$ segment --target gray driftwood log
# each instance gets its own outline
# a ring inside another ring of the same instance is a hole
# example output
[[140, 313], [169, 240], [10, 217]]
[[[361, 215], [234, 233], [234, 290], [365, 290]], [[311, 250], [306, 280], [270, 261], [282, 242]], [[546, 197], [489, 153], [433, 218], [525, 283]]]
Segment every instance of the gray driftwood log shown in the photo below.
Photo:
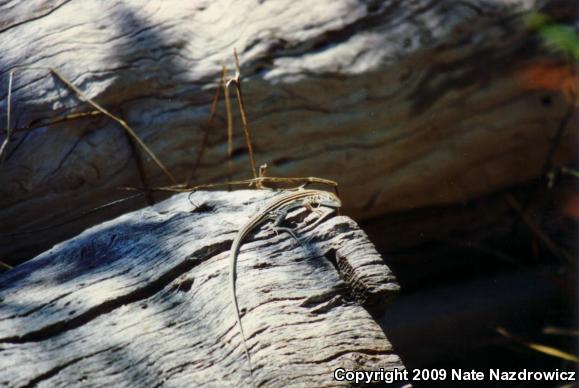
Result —
[[[387, 1], [343, 0], [298, 1], [130, 0], [42, 0], [0, 3], [0, 105], [5, 106], [9, 70], [17, 66], [53, 66], [89, 96], [127, 120], [181, 182], [188, 175], [200, 150], [212, 96], [223, 62], [233, 67], [232, 50], [235, 46], [240, 55], [250, 121], [253, 128], [258, 163], [269, 163], [271, 176], [317, 176], [339, 180], [347, 212], [354, 217], [377, 217], [386, 213], [469, 200], [539, 176], [553, 135], [567, 107], [559, 91], [538, 89], [520, 76], [537, 63], [556, 60], [542, 45], [535, 31], [529, 30], [522, 17], [529, 10], [543, 10], [544, 0]], [[42, 124], [74, 112], [91, 111], [59, 81], [40, 69], [17, 72], [14, 83], [13, 126], [20, 128], [10, 146], [7, 160], [0, 168], [0, 258], [15, 262], [114, 215], [143, 206], [145, 201], [137, 201], [57, 227], [63, 220], [120, 197], [118, 186], [142, 186], [130, 142], [116, 122], [97, 116], [49, 126]], [[222, 182], [226, 174], [224, 110], [222, 105], [199, 169], [193, 183]], [[235, 137], [234, 177], [249, 178], [250, 170], [240, 130]], [[169, 184], [151, 161], [143, 157], [147, 185]], [[557, 154], [558, 161], [573, 160], [575, 143], [566, 139]], [[548, 2], [562, 15], [573, 15], [576, 1]], [[5, 109], [1, 109], [0, 122], [4, 123]]]
[[[155, 206], [127, 214], [89, 229], [0, 277], [0, 384], [13, 387], [123, 386], [140, 387], [167, 386], [249, 386], [249, 374], [230, 298], [228, 278], [229, 263], [228, 250], [237, 231], [274, 193], [267, 191], [238, 191], [234, 192], [196, 192], [188, 202], [187, 194], [177, 195]], [[315, 216], [304, 209], [290, 213], [285, 221], [302, 238], [312, 240], [303, 246], [284, 233], [278, 235], [266, 224], [250, 236], [241, 248], [238, 265], [238, 295], [258, 387], [302, 386], [307, 387], [343, 386], [348, 384], [333, 380], [333, 370], [340, 367], [359, 370], [404, 368], [382, 330], [369, 314], [380, 316], [389, 299], [399, 290], [394, 277], [365, 235], [350, 218], [327, 213], [324, 222], [311, 229]]]

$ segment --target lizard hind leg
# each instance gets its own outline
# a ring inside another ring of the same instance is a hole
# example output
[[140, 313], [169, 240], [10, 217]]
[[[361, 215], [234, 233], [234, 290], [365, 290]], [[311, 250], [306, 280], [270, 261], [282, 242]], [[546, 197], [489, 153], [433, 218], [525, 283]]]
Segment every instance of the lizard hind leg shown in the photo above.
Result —
[[279, 232], [286, 232], [291, 235], [296, 242], [303, 246], [304, 245], [300, 240], [295, 233], [291, 228], [283, 227], [274, 227], [274, 230], [277, 235], [279, 235]]

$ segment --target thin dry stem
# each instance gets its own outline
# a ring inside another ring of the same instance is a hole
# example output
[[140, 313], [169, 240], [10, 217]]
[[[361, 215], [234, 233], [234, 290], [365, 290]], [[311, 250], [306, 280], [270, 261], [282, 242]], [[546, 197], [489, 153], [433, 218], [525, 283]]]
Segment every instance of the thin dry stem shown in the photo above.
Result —
[[177, 180], [173, 176], [159, 159], [140, 138], [132, 128], [122, 119], [114, 115], [85, 95], [82, 91], [72, 84], [53, 68], [48, 68], [52, 73], [76, 93], [78, 97], [84, 100], [96, 109], [108, 117], [120, 124], [127, 132], [158, 166], [173, 183], [177, 185]]
[[241, 78], [239, 62], [238, 56], [236, 51], [234, 48], [234, 53], [236, 68], [236, 73], [234, 77], [228, 81], [227, 86], [232, 83], [234, 84], [236, 89], [237, 99], [239, 107], [248, 150], [252, 171], [254, 179], [258, 177], [257, 172], [256, 165], [252, 143], [251, 131], [249, 126], [244, 102], [242, 93], [241, 84]]
[[[267, 183], [302, 184], [300, 185], [319, 184], [326, 185], [337, 189], [338, 183], [334, 181], [322, 178], [314, 177], [260, 177], [244, 180], [235, 181], [223, 183], [211, 183], [198, 185], [190, 187], [186, 187], [181, 185], [150, 188], [143, 188], [125, 187], [124, 190], [139, 191], [144, 191], [148, 190], [155, 191], [184, 192], [188, 192], [230, 185], [240, 186], [245, 185], [248, 187], [259, 186], [264, 187], [262, 183]], [[293, 190], [297, 188], [289, 188]]]
[[26, 127], [17, 127], [12, 129], [12, 133], [31, 131], [38, 128], [48, 127], [65, 122], [76, 120], [84, 118], [102, 115], [101, 111], [91, 110], [93, 111], [72, 113], [65, 116], [43, 122], [42, 119], [35, 120]]
[[[229, 183], [232, 179], [233, 171], [232, 159], [233, 145], [233, 116], [228, 86], [224, 84], [224, 91], [225, 101], [227, 120], [227, 163], [228, 173], [227, 180]], [[229, 191], [231, 188], [229, 185], [228, 187]]]
[[38, 233], [68, 224], [81, 219], [86, 216], [90, 215], [99, 211], [105, 209], [109, 208], [121, 203], [143, 196], [144, 194], [143, 192], [139, 192], [139, 193], [131, 195], [127, 197], [119, 199], [100, 205], [89, 210], [85, 211], [80, 214], [64, 220], [55, 224], [24, 231], [8, 233], [6, 234], [0, 234], [0, 238], [1, 237], [5, 238], [25, 235]]
[[214, 118], [216, 114], [217, 106], [219, 100], [221, 88], [223, 87], [226, 73], [227, 70], [225, 65], [223, 65], [221, 75], [212, 101], [210, 113], [207, 123], [202, 143], [195, 162], [187, 179], [185, 185], [189, 186], [194, 175], [199, 166], [203, 156], [208, 143], [209, 133], [213, 123]]
[[564, 351], [550, 346], [538, 343], [528, 341], [518, 336], [513, 335], [508, 331], [502, 327], [497, 327], [496, 329], [498, 333], [504, 337], [519, 343], [524, 346], [535, 351], [554, 357], [575, 363], [579, 362], [579, 358], [573, 354]]
[[508, 204], [518, 213], [520, 217], [533, 233], [544, 245], [551, 253], [557, 257], [564, 257], [569, 263], [573, 264], [577, 261], [574, 257], [564, 250], [558, 247], [554, 241], [542, 231], [541, 227], [529, 216], [522, 205], [511, 195], [507, 195], [506, 198]]
[[13, 266], [9, 265], [9, 264], [2, 261], [0, 261], [0, 268], [2, 268], [6, 270], [10, 270], [13, 269]]
[[13, 77], [15, 70], [11, 70], [9, 74], [7, 101], [6, 137], [0, 147], [0, 164], [4, 162], [7, 152], [8, 145], [11, 139], [12, 132], [11, 125], [11, 97], [12, 91]]
[[40, 70], [49, 71], [75, 93], [78, 98], [86, 102], [101, 113], [119, 123], [126, 131], [157, 165], [170, 180], [172, 183], [177, 184], [177, 181], [160, 160], [139, 137], [136, 133], [125, 121], [111, 113], [87, 96], [55, 69], [51, 67], [18, 67], [10, 71], [8, 103], [7, 126], [7, 135], [8, 135], [0, 149], [0, 158], [4, 155], [5, 144], [9, 141], [10, 114], [10, 96], [12, 75], [15, 71]]

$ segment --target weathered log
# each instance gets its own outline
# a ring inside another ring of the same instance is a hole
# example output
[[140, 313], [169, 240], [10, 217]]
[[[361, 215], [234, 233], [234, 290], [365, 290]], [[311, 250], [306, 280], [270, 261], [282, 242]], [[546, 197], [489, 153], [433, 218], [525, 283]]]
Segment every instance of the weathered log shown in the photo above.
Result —
[[[124, 117], [178, 178], [184, 180], [200, 150], [212, 94], [223, 62], [230, 64], [234, 45], [240, 53], [246, 98], [259, 163], [269, 162], [271, 175], [290, 176], [311, 175], [339, 179], [347, 213], [357, 217], [376, 217], [385, 213], [463, 201], [537, 177], [541, 173], [552, 136], [568, 106], [558, 91], [537, 89], [535, 83], [525, 83], [527, 70], [551, 57], [520, 18], [526, 11], [542, 8], [540, 0], [396, 1], [383, 2], [348, 0], [251, 2], [201, 1], [185, 4], [180, 1], [121, 1], [45, 0], [4, 5], [0, 14], [0, 103], [5, 104], [8, 71], [16, 66], [53, 66], [93, 99]], [[118, 186], [142, 186], [130, 144], [119, 125], [102, 117], [91, 117], [49, 126], [42, 124], [70, 113], [91, 110], [58, 80], [39, 70], [17, 72], [14, 88], [13, 127], [41, 126], [37, 129], [17, 131], [9, 150], [9, 157], [0, 170], [0, 254], [4, 260], [24, 258], [113, 215], [144, 205], [139, 201], [36, 234], [5, 235], [48, 227], [120, 196]], [[221, 108], [195, 182], [221, 182], [226, 174], [224, 116]], [[235, 139], [234, 176], [247, 179], [250, 171], [241, 133]], [[149, 159], [144, 161], [146, 184], [156, 185], [169, 183]], [[557, 156], [560, 161], [572, 159], [575, 143], [566, 139]], [[575, 1], [556, 1], [555, 9], [573, 9]]]
[[[228, 277], [230, 245], [237, 231], [274, 193], [267, 191], [237, 191], [233, 192], [197, 192], [188, 199], [186, 194], [177, 195], [155, 206], [131, 213], [94, 227], [0, 276], [0, 384], [15, 387], [39, 385], [55, 387], [76, 385], [89, 386], [249, 386], [249, 374], [230, 298]], [[342, 386], [348, 383], [333, 380], [333, 370], [337, 368], [355, 369], [404, 368], [385, 335], [370, 315], [381, 316], [387, 301], [399, 290], [394, 278], [365, 235], [350, 218], [325, 213], [323, 222], [312, 228], [317, 216], [305, 210], [295, 210], [284, 221], [306, 244], [300, 245], [286, 233], [277, 234], [265, 224], [246, 240], [239, 254], [237, 290], [257, 385], [271, 387], [294, 386]]]

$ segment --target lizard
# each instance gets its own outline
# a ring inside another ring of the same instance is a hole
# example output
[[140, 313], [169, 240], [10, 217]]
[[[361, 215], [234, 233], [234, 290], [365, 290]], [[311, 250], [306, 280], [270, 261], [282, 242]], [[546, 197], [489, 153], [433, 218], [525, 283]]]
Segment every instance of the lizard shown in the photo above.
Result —
[[[236, 292], [236, 282], [237, 276], [236, 267], [238, 255], [241, 244], [246, 236], [255, 228], [270, 218], [273, 213], [282, 211], [275, 223], [273, 227], [277, 227], [290, 210], [305, 206], [311, 208], [312, 205], [322, 206], [337, 209], [341, 207], [341, 201], [335, 194], [325, 191], [300, 188], [274, 197], [264, 208], [259, 211], [239, 229], [230, 249], [230, 275], [229, 279], [231, 292], [231, 297], [235, 310], [237, 325], [242, 338], [243, 344], [253, 386], [253, 371], [249, 352], [246, 339], [241, 320]], [[297, 238], [291, 230], [286, 228], [277, 228], [289, 232], [296, 240]]]

